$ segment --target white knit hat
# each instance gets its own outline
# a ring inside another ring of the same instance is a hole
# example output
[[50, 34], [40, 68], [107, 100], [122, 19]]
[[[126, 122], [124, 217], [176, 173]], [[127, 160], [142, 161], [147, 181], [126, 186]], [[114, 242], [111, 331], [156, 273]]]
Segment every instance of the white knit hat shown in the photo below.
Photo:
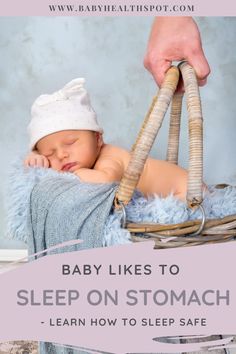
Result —
[[34, 102], [31, 109], [31, 120], [28, 129], [30, 137], [30, 149], [34, 149], [37, 142], [42, 138], [48, 135], [59, 131], [68, 130], [89, 130], [103, 133], [102, 129], [98, 124], [96, 114], [91, 106], [89, 96], [84, 87], [85, 79], [83, 78], [77, 78], [68, 83], [60, 90], [52, 94], [41, 95]]

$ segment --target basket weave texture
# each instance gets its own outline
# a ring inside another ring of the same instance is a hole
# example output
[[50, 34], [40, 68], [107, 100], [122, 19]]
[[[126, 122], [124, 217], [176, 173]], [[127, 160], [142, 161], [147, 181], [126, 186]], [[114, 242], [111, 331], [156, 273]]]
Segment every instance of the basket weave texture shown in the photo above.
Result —
[[167, 156], [167, 161], [174, 164], [178, 163], [180, 123], [183, 94], [175, 92], [181, 74], [183, 78], [186, 96], [188, 115], [189, 145], [188, 183], [186, 200], [188, 208], [200, 208], [202, 212], [202, 220], [194, 220], [172, 225], [152, 224], [138, 224], [125, 222], [125, 227], [131, 232], [132, 240], [136, 242], [148, 240], [155, 240], [155, 248], [168, 248], [201, 244], [223, 242], [231, 240], [236, 236], [236, 215], [232, 215], [217, 219], [205, 220], [204, 210], [202, 206], [203, 196], [203, 121], [199, 89], [195, 73], [192, 67], [187, 62], [181, 62], [178, 67], [172, 66], [167, 72], [163, 83], [157, 95], [154, 99], [144, 121], [135, 143], [132, 148], [130, 162], [121, 180], [115, 199], [115, 209], [124, 209], [131, 199], [143, 170], [144, 166], [159, 130], [169, 105], [171, 104], [170, 123]]

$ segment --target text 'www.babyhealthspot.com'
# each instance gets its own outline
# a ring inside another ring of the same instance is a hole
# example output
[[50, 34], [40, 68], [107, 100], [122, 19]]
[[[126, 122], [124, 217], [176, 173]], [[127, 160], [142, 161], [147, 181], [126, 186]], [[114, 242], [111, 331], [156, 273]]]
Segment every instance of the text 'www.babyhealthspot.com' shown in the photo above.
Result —
[[79, 14], [77, 15], [85, 14], [89, 15], [90, 14], [114, 14], [132, 13], [146, 14], [166, 14], [170, 13], [177, 14], [193, 14], [195, 10], [195, 6], [190, 4], [172, 5], [162, 5], [158, 4], [154, 5], [143, 5], [131, 4], [127, 5], [123, 4], [105, 4], [101, 5], [95, 4], [94, 5], [90, 4], [68, 4], [54, 5], [49, 5], [49, 12], [56, 14]]

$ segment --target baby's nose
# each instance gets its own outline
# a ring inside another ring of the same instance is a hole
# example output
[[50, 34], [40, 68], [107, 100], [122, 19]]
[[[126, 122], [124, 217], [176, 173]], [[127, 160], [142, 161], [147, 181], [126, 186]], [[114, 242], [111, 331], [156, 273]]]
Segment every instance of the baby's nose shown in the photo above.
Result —
[[59, 160], [61, 160], [68, 157], [69, 155], [68, 151], [65, 150], [65, 149], [61, 149], [57, 151], [57, 156]]

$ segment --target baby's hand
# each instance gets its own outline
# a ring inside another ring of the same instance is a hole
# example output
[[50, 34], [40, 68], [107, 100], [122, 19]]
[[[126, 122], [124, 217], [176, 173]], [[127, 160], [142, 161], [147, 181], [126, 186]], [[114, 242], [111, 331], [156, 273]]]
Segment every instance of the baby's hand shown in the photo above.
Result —
[[28, 154], [24, 161], [24, 165], [27, 167], [40, 167], [47, 168], [49, 167], [49, 163], [48, 159], [44, 156], [39, 154], [36, 152], [32, 151], [32, 152]]

